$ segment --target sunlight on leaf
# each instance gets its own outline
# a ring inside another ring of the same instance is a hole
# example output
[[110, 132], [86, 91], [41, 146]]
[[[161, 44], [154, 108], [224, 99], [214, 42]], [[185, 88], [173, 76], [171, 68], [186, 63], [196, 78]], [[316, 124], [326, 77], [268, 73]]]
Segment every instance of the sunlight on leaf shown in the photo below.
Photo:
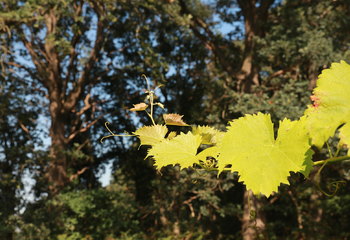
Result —
[[131, 111], [145, 111], [143, 110], [147, 109], [148, 105], [145, 103], [140, 103], [138, 104], [132, 104], [135, 106], [129, 110]]
[[177, 133], [173, 131], [169, 133], [167, 137], [167, 139], [171, 140], [172, 139], [177, 136]]
[[227, 132], [223, 138], [222, 142], [219, 147], [218, 167], [220, 172], [227, 167], [233, 172], [237, 171], [240, 176], [240, 181], [243, 181], [249, 191], [250, 188], [256, 194], [260, 193], [266, 196], [278, 191], [278, 187], [282, 183], [288, 184], [288, 177], [291, 171], [296, 172], [305, 170], [306, 166], [305, 161], [311, 161], [310, 157], [307, 153], [309, 149], [309, 139], [305, 126], [304, 119], [297, 121], [291, 121], [287, 119], [280, 121], [277, 140], [274, 136], [273, 126], [270, 115], [259, 113], [255, 115], [247, 115], [231, 122]]
[[349, 149], [347, 153], [348, 156], [350, 153], [350, 123], [346, 123], [340, 130], [339, 133], [340, 141], [340, 145], [341, 145]]
[[170, 125], [183, 126], [189, 126], [189, 125], [185, 123], [182, 119], [183, 115], [175, 114], [163, 114], [163, 118], [165, 122], [166, 125]]
[[155, 125], [153, 126], [145, 126], [141, 128], [134, 132], [134, 134], [138, 136], [141, 142], [140, 146], [141, 145], [153, 145], [162, 141], [163, 139], [164, 141], [165, 136], [168, 131], [167, 127], [163, 125]]
[[160, 108], [164, 109], [164, 105], [162, 103], [158, 102], [154, 104], [160, 107]]
[[170, 140], [167, 139], [153, 146], [148, 152], [147, 157], [152, 156], [155, 161], [154, 165], [158, 170], [165, 166], [169, 165], [173, 165], [180, 164], [181, 169], [193, 166], [193, 164], [198, 163], [197, 155], [197, 150], [200, 145], [201, 141], [201, 137], [197, 135], [193, 135], [190, 131], [186, 134], [182, 133]]
[[222, 140], [224, 133], [212, 127], [206, 126], [196, 126], [192, 128], [192, 131], [194, 135], [200, 135], [202, 138], [202, 144], [215, 145]]
[[321, 148], [328, 138], [334, 135], [337, 128], [344, 123], [349, 122], [350, 118], [350, 65], [343, 61], [339, 63], [333, 63], [330, 68], [322, 71], [317, 82], [317, 87], [314, 89], [312, 98], [314, 104], [309, 106], [305, 113], [307, 117], [307, 128], [312, 138], [312, 143], [317, 147]]

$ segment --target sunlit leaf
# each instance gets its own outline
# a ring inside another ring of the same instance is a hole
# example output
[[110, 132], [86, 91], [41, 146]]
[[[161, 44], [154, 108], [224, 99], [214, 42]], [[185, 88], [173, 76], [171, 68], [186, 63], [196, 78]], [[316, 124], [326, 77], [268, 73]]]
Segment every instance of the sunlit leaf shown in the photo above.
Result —
[[162, 108], [163, 109], [164, 109], [164, 105], [162, 103], [158, 102], [154, 104]]
[[297, 121], [291, 121], [287, 119], [280, 121], [277, 140], [274, 136], [273, 126], [270, 115], [259, 113], [256, 115], [247, 115], [231, 122], [227, 132], [223, 138], [222, 142], [219, 147], [218, 167], [220, 172], [227, 167], [233, 172], [237, 171], [240, 176], [240, 180], [246, 184], [247, 188], [252, 190], [256, 194], [260, 193], [267, 196], [278, 191], [278, 186], [282, 183], [289, 184], [287, 179], [291, 172], [305, 171], [306, 166], [305, 161], [311, 156], [307, 153], [309, 149], [309, 139], [305, 126], [304, 119]]
[[347, 155], [349, 155], [350, 153], [350, 123], [348, 123], [344, 125], [340, 130], [339, 134], [340, 140], [340, 144], [344, 146], [349, 149]]
[[192, 128], [192, 130], [193, 134], [198, 135], [200, 135], [202, 138], [202, 144], [215, 145], [219, 142], [220, 142], [224, 134], [224, 133], [212, 127], [206, 126], [196, 126]]
[[154, 145], [148, 152], [147, 157], [152, 156], [155, 161], [154, 165], [155, 165], [157, 169], [161, 169], [163, 166], [180, 164], [181, 169], [184, 168], [190, 167], [194, 164], [199, 162], [196, 155], [201, 142], [201, 137], [197, 135], [193, 135], [190, 131], [186, 134], [182, 133], [170, 140], [167, 139], [159, 143]]
[[148, 105], [145, 103], [140, 103], [138, 104], [132, 104], [135, 106], [129, 110], [131, 111], [142, 111], [146, 109], [147, 109]]
[[167, 137], [167, 139], [171, 140], [172, 139], [177, 136], [177, 133], [173, 131], [169, 133]]
[[170, 125], [183, 126], [189, 126], [189, 125], [185, 123], [182, 119], [183, 115], [175, 114], [163, 114], [163, 118], [165, 122], [166, 125]]
[[153, 145], [162, 141], [163, 139], [164, 141], [165, 136], [168, 131], [167, 127], [163, 125], [155, 125], [151, 126], [145, 126], [135, 131], [134, 134], [138, 136], [141, 142], [140, 146], [141, 145]]
[[304, 112], [307, 117], [307, 127], [314, 145], [320, 148], [327, 141], [329, 137], [333, 136], [337, 128], [344, 123], [349, 122], [350, 118], [350, 65], [343, 61], [339, 63], [333, 63], [330, 69], [323, 70], [317, 81], [317, 87], [314, 89], [312, 99], [314, 103]]

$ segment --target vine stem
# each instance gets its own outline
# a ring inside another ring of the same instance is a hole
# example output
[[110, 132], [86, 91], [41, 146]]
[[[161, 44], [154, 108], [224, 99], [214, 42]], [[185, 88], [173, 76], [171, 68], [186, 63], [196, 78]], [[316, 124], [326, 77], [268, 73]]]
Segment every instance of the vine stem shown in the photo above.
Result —
[[137, 135], [131, 134], [116, 134], [111, 131], [108, 126], [110, 124], [109, 122], [105, 122], [105, 126], [109, 133], [112, 133], [109, 135], [105, 136], [100, 139], [100, 142], [103, 143], [103, 140], [107, 138], [116, 136], [125, 137], [132, 137]]
[[348, 160], [350, 160], [350, 156], [343, 156], [339, 157], [334, 157], [324, 160], [316, 161], [312, 164], [315, 166], [316, 165], [321, 165], [325, 163], [331, 163], [343, 161]]
[[146, 81], [147, 86], [147, 90], [150, 91], [151, 90], [149, 81], [146, 75], [144, 74], [142, 74], [141, 77], [143, 77]]
[[154, 98], [154, 93], [151, 89], [151, 86], [149, 81], [146, 75], [144, 74], [142, 74], [141, 77], [142, 77], [146, 80], [147, 88], [147, 92], [149, 97], [150, 107], [150, 113], [149, 113], [145, 110], [147, 114], [150, 118], [152, 122], [153, 125], [157, 125], [156, 124], [153, 117]]
[[153, 112], [154, 100], [153, 91], [150, 91], [149, 95], [150, 97], [150, 112], [151, 112], [150, 114], [153, 125], [156, 125], [154, 120], [153, 117]]
[[[314, 167], [315, 166], [318, 165], [322, 165], [326, 163], [328, 164], [329, 163], [341, 162], [342, 161], [350, 160], [350, 156], [341, 156], [339, 157], [334, 157], [323, 160], [313, 162]], [[219, 170], [216, 168], [208, 168], [201, 165], [200, 166], [209, 171], [214, 171]], [[224, 168], [223, 171], [229, 171], [232, 169], [228, 168]]]

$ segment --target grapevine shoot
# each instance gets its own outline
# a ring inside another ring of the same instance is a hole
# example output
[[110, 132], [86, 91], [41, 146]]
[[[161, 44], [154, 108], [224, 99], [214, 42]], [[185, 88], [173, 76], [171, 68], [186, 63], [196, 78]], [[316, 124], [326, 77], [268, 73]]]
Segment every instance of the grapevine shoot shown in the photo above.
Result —
[[[290, 172], [301, 172], [306, 178], [314, 166], [322, 164], [321, 170], [326, 163], [349, 160], [350, 156], [337, 156], [341, 148], [349, 148], [350, 144], [350, 65], [343, 61], [339, 63], [333, 63], [329, 69], [323, 70], [319, 77], [311, 98], [313, 102], [299, 119], [295, 121], [287, 119], [280, 121], [277, 136], [274, 136], [274, 129], [270, 115], [259, 112], [255, 114], [247, 114], [241, 118], [230, 121], [226, 133], [209, 126], [191, 126], [184, 122], [181, 115], [173, 113], [163, 115], [164, 124], [156, 123], [153, 116], [155, 105], [164, 109], [162, 104], [154, 101], [155, 89], [151, 89], [148, 78], [143, 75], [147, 83], [148, 88], [146, 101], [135, 105], [129, 111], [145, 111], [153, 125], [141, 127], [131, 134], [114, 134], [108, 127], [106, 122], [106, 128], [111, 134], [102, 138], [101, 142], [106, 138], [114, 136], [135, 136], [139, 138], [141, 145], [149, 145], [147, 158], [153, 158], [156, 170], [161, 170], [163, 166], [174, 165], [179, 165], [180, 169], [187, 168], [199, 168], [220, 173], [224, 171], [237, 172], [242, 183], [256, 195], [261, 194], [268, 197], [274, 192], [278, 192], [278, 188], [282, 183], [289, 184], [288, 179]], [[313, 152], [311, 149], [312, 145], [322, 148], [329, 138], [335, 135], [338, 129], [340, 139], [337, 154], [330, 153], [331, 158], [321, 161], [312, 161]], [[169, 131], [167, 125], [190, 128], [192, 130], [179, 133]]]

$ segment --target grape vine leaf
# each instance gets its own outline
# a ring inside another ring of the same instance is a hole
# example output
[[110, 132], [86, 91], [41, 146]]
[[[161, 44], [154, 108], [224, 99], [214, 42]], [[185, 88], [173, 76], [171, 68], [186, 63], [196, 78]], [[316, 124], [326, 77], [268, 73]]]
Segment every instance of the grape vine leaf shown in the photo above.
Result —
[[166, 133], [167, 135], [168, 130], [166, 126], [162, 125], [154, 125], [152, 126], [145, 126], [138, 129], [134, 132], [132, 133], [136, 135], [137, 135], [140, 140], [140, 145], [153, 145], [158, 143], [164, 140]]
[[172, 131], [168, 134], [167, 139], [169, 139], [170, 140], [177, 136], [177, 132], [173, 131]]
[[166, 125], [185, 126], [189, 126], [189, 125], [185, 123], [182, 119], [183, 115], [176, 114], [172, 113], [173, 114], [163, 114], [163, 118], [165, 122]]
[[194, 135], [190, 132], [186, 133], [182, 133], [170, 140], [166, 139], [154, 145], [148, 152], [146, 158], [152, 156], [155, 161], [154, 165], [158, 170], [165, 166], [170, 165], [174, 165], [179, 164], [181, 169], [193, 166], [193, 164], [198, 163], [199, 161], [196, 155], [201, 142], [201, 137], [198, 135]]
[[219, 141], [220, 142], [224, 134], [224, 133], [212, 127], [206, 126], [195, 126], [193, 127], [192, 128], [192, 133], [195, 135], [200, 135], [202, 138], [202, 144], [212, 145], [216, 145]]
[[337, 128], [342, 124], [350, 121], [350, 65], [343, 61], [339, 63], [333, 63], [330, 68], [322, 71], [317, 81], [316, 87], [313, 92], [313, 96], [311, 98], [313, 101], [313, 105], [310, 105], [304, 114], [307, 118], [307, 128], [312, 139], [312, 143], [320, 149], [329, 137], [333, 136]]
[[214, 147], [210, 147], [203, 150], [199, 153], [198, 153], [196, 157], [198, 160], [202, 160], [202, 161], [206, 160], [207, 157], [212, 157], [216, 159], [218, 156], [219, 155], [218, 148], [217, 146], [212, 146]]
[[309, 139], [305, 125], [305, 117], [297, 121], [292, 121], [285, 119], [280, 122], [277, 139], [274, 138], [273, 126], [270, 115], [259, 113], [255, 115], [246, 115], [236, 120], [229, 122], [230, 125], [219, 147], [218, 168], [220, 173], [224, 168], [229, 169], [233, 172], [237, 171], [240, 176], [240, 181], [244, 182], [247, 188], [252, 190], [254, 194], [262, 194], [266, 196], [278, 191], [278, 187], [282, 183], [288, 184], [288, 177], [291, 171], [296, 172], [306, 170], [307, 161], [310, 165], [311, 157], [308, 150], [310, 149]]
[[[308, 178], [309, 175], [312, 170], [313, 170], [314, 164], [312, 160], [312, 157], [314, 153], [314, 151], [310, 148], [305, 154], [305, 161], [303, 167], [305, 167], [301, 170], [299, 172], [303, 174], [305, 178]], [[310, 144], [311, 146], [311, 143]]]
[[344, 145], [345, 147], [349, 149], [347, 153], [348, 156], [350, 153], [350, 123], [345, 124], [340, 130], [339, 133], [340, 141], [340, 145]]
[[133, 103], [134, 107], [128, 110], [132, 111], [142, 111], [146, 109], [147, 109], [148, 105], [145, 103], [139, 103], [138, 104], [134, 104]]

